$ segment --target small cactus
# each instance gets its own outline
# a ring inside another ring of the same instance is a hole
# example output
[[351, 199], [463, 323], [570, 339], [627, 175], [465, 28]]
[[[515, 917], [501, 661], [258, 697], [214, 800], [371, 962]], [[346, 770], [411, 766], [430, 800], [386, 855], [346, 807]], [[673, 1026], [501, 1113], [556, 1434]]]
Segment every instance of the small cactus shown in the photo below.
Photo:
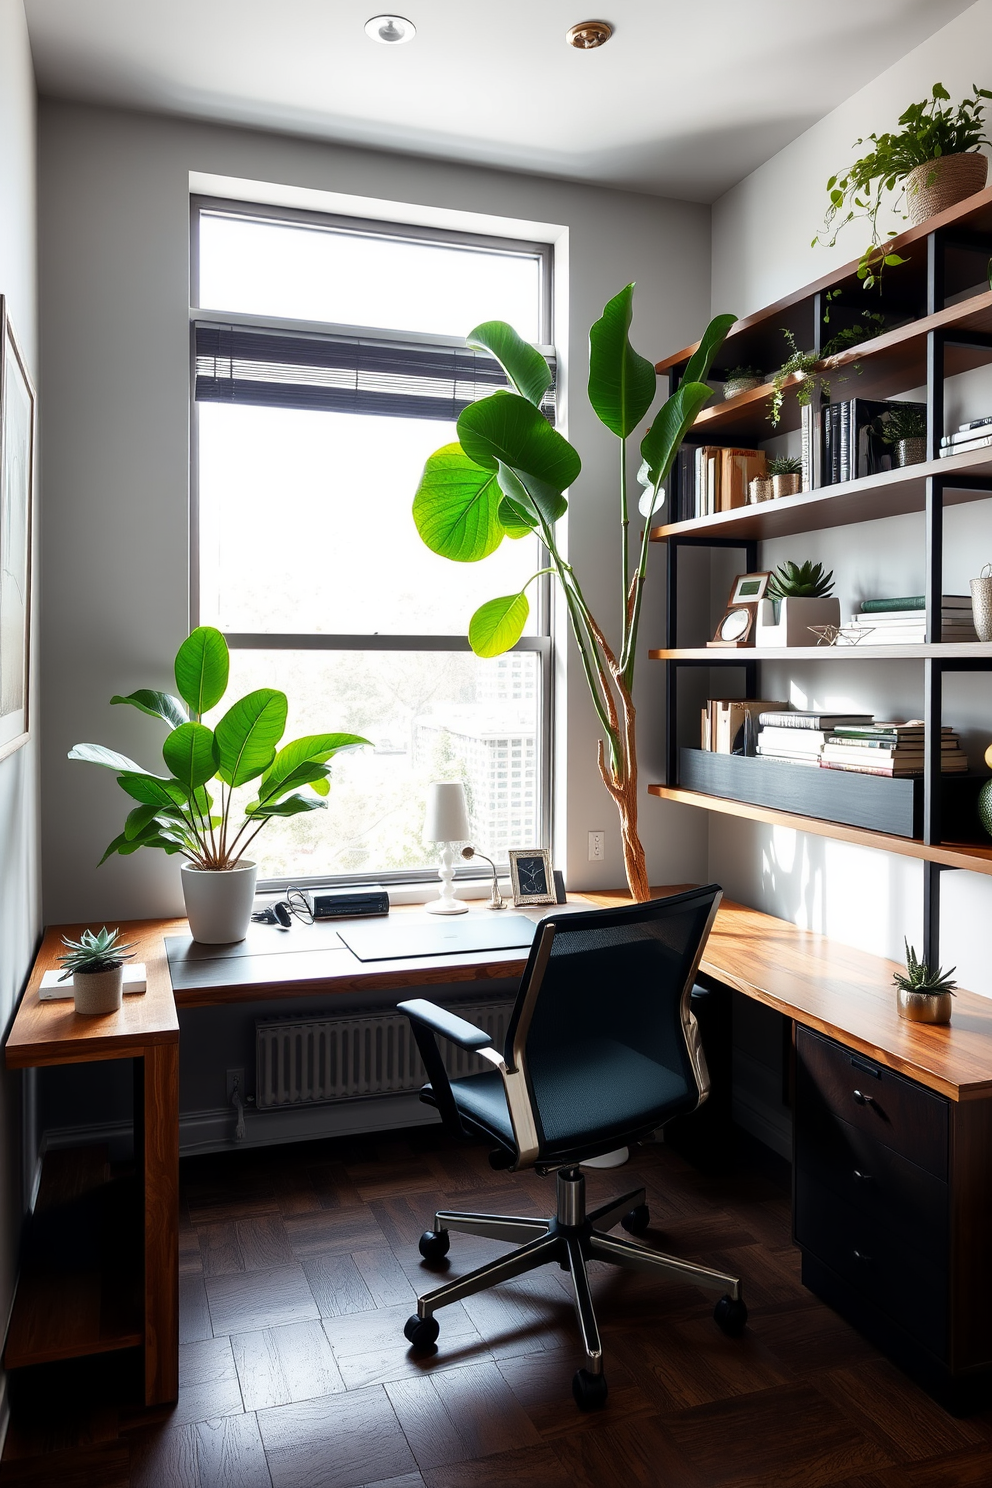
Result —
[[947, 973], [941, 968], [932, 969], [927, 962], [918, 960], [914, 947], [909, 946], [908, 940], [904, 939], [907, 973], [895, 973], [893, 979], [895, 984], [904, 991], [936, 996], [946, 993], [953, 995], [956, 984], [953, 980], [954, 966]]
[[772, 575], [769, 585], [769, 597], [776, 599], [791, 597], [825, 598], [830, 595], [833, 585], [833, 571], [824, 574], [822, 563], [807, 561], [800, 565], [790, 561], [779, 566]]

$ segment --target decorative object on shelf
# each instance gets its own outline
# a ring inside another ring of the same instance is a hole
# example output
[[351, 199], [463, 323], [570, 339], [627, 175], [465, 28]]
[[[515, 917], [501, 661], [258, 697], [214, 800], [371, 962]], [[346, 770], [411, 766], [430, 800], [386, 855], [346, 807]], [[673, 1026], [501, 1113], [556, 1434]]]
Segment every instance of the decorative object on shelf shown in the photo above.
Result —
[[952, 1001], [956, 984], [953, 980], [954, 967], [946, 972], [941, 968], [933, 968], [918, 959], [914, 948], [905, 940], [907, 973], [895, 973], [893, 979], [897, 989], [897, 1004], [899, 1016], [908, 1020], [932, 1024], [947, 1024], [951, 1021]]
[[757, 720], [762, 713], [788, 709], [788, 703], [773, 700], [751, 699], [709, 699], [701, 711], [701, 748], [707, 751], [726, 754], [754, 754], [755, 747], [748, 748], [752, 735], [756, 737], [758, 730]]
[[927, 431], [925, 407], [917, 404], [907, 404], [903, 407], [895, 403], [875, 421], [877, 430], [885, 444], [894, 447], [896, 465], [903, 468], [926, 460], [926, 435]]
[[799, 458], [787, 456], [779, 456], [768, 461], [768, 473], [772, 480], [773, 496], [777, 498], [793, 495], [800, 491], [802, 474], [802, 462]]
[[979, 641], [984, 642], [992, 641], [992, 564], [984, 564], [979, 577], [971, 580], [970, 585], [973, 621]]
[[556, 895], [550, 849], [510, 849], [508, 853], [514, 906], [556, 904]]
[[749, 366], [738, 366], [731, 369], [724, 374], [723, 396], [725, 401], [761, 386], [764, 380], [763, 374], [759, 369]]
[[85, 928], [77, 942], [63, 936], [62, 941], [68, 953], [57, 958], [64, 969], [59, 981], [72, 979], [74, 1006], [78, 1014], [90, 1016], [112, 1013], [120, 1009], [122, 1001], [124, 962], [133, 958], [133, 945], [119, 942], [119, 928], [109, 932], [105, 926], [98, 933]]
[[819, 626], [812, 625], [807, 628], [817, 637], [817, 645], [825, 644], [829, 646], [848, 645], [857, 645], [868, 635], [872, 633], [872, 627], [865, 627], [861, 628], [856, 626], [840, 627], [831, 624]]
[[833, 626], [839, 629], [841, 620], [839, 599], [831, 596], [833, 572], [824, 573], [822, 564], [809, 561], [798, 564], [788, 560], [771, 575], [767, 597], [763, 599], [757, 613], [756, 644], [760, 646], [781, 647], [808, 645], [808, 632], [812, 626]]
[[754, 645], [754, 627], [757, 610], [766, 593], [771, 576], [769, 571], [738, 575], [735, 579], [729, 595], [725, 612], [717, 626], [712, 640], [706, 644], [714, 648], [740, 648]]
[[423, 836], [426, 843], [442, 844], [442, 861], [438, 871], [441, 887], [438, 899], [428, 903], [426, 907], [429, 913], [449, 915], [467, 913], [468, 905], [455, 898], [453, 891], [454, 865], [451, 843], [465, 842], [470, 833], [464, 785], [461, 781], [433, 782], [428, 789], [426, 817]]
[[492, 873], [492, 887], [489, 902], [487, 907], [492, 910], [501, 910], [505, 908], [505, 902], [500, 892], [496, 867], [493, 861], [480, 852], [471, 845], [467, 845], [461, 850], [463, 859], [470, 861], [476, 857], [481, 858], [490, 865]]
[[[878, 217], [893, 192], [892, 206], [917, 223], [984, 188], [988, 162], [978, 149], [989, 142], [984, 133], [984, 100], [992, 98], [992, 91], [973, 86], [973, 96], [964, 98], [956, 109], [940, 107], [951, 98], [941, 83], [934, 84], [930, 98], [910, 105], [899, 117], [899, 131], [874, 134], [854, 142], [856, 147], [868, 143], [873, 147], [842, 173], [830, 177], [827, 183], [829, 198], [824, 224], [812, 243], [833, 246], [841, 229], [854, 220], [867, 219], [872, 239], [860, 258], [857, 274], [867, 289], [879, 284], [884, 267], [896, 267], [908, 260], [889, 250], [880, 232]], [[890, 239], [897, 234], [892, 230], [885, 236]]]
[[31, 568], [34, 489], [35, 391], [8, 317], [6, 298], [0, 294], [0, 760], [22, 747], [29, 738], [30, 716]]
[[[128, 815], [123, 832], [110, 843], [100, 863], [113, 854], [129, 855], [146, 846], [183, 856], [182, 885], [193, 939], [210, 944], [243, 940], [250, 920], [256, 870], [243, 856], [267, 821], [325, 808], [331, 757], [370, 742], [348, 732], [307, 735], [278, 748], [287, 721], [288, 699], [276, 689], [260, 688], [231, 705], [212, 730], [201, 719], [219, 705], [227, 689], [230, 662], [227, 644], [219, 630], [206, 626], [195, 629], [179, 648], [173, 669], [180, 697], [149, 689], [111, 698], [111, 704], [127, 704], [165, 723], [170, 731], [161, 749], [170, 778], [148, 773], [130, 759], [104, 746], [80, 742], [67, 756], [113, 769], [121, 787], [137, 804]], [[238, 827], [232, 820], [232, 797], [235, 789], [258, 780], [257, 793], [244, 807], [244, 819]], [[211, 783], [217, 785], [221, 811], [215, 815]], [[308, 786], [314, 794], [299, 793]]]
[[[598, 761], [601, 778], [619, 813], [626, 878], [633, 898], [641, 902], [650, 896], [644, 851], [637, 829], [637, 755], [632, 690], [653, 513], [683, 440], [713, 391], [704, 379], [735, 318], [729, 314], [713, 319], [687, 363], [679, 386], [653, 415], [640, 445], [643, 531], [633, 563], [630, 550], [626, 451], [628, 439], [651, 409], [658, 379], [653, 364], [634, 351], [629, 339], [634, 285], [630, 284], [610, 301], [590, 331], [589, 400], [596, 415], [620, 441], [618, 646], [614, 647], [588, 605], [577, 576], [559, 548], [555, 527], [568, 508], [564, 493], [580, 475], [581, 457], [539, 410], [552, 379], [546, 360], [505, 322], [489, 321], [470, 332], [467, 345], [490, 352], [501, 363], [513, 389], [470, 403], [457, 419], [458, 441], [430, 455], [414, 499], [413, 516], [422, 540], [432, 551], [458, 562], [475, 562], [496, 551], [505, 537], [537, 536], [548, 553], [551, 571], [560, 583], [600, 730]], [[525, 587], [520, 592], [487, 601], [471, 617], [467, 635], [476, 655], [499, 656], [517, 644], [530, 613]]]
[[[922, 645], [927, 640], [927, 617], [924, 595], [888, 600], [863, 600], [859, 612], [852, 616], [850, 627], [874, 633], [873, 645]], [[972, 603], [969, 596], [944, 594], [940, 602], [940, 639], [942, 643], [974, 643], [978, 638], [972, 619]]]
[[749, 484], [749, 504], [756, 504], [773, 499], [774, 491], [771, 476], [752, 479]]
[[[985, 832], [992, 838], [992, 780], [987, 780], [980, 789], [977, 800], [977, 811], [978, 817]], [[985, 762], [992, 769], [992, 744], [985, 752]]]

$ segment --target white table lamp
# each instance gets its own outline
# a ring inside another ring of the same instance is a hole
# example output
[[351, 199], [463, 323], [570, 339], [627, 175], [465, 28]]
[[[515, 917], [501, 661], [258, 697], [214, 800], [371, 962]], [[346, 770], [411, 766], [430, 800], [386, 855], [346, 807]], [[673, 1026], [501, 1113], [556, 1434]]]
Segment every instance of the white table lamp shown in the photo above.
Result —
[[467, 912], [467, 905], [454, 897], [452, 886], [454, 876], [453, 857], [451, 844], [466, 841], [470, 833], [464, 787], [461, 782], [435, 782], [428, 787], [424, 842], [443, 844], [442, 862], [439, 871], [441, 886], [440, 897], [426, 905], [428, 912], [439, 914], [459, 914]]

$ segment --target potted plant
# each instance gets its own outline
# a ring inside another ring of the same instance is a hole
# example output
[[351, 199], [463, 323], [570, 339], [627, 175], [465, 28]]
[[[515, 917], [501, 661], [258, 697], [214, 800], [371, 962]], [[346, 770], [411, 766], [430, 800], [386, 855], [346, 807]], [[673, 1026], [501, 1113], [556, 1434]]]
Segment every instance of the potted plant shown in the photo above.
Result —
[[772, 575], [768, 587], [768, 597], [760, 601], [757, 618], [756, 640], [757, 646], [803, 646], [812, 644], [809, 626], [840, 625], [840, 601], [831, 595], [833, 584], [833, 571], [825, 573], [821, 564], [808, 561], [799, 564], [789, 561], [780, 566]]
[[[590, 332], [588, 396], [596, 416], [619, 440], [618, 562], [617, 631], [611, 644], [606, 627], [593, 615], [575, 571], [564, 554], [555, 526], [568, 510], [565, 492], [579, 477], [582, 459], [539, 409], [552, 378], [546, 360], [505, 322], [489, 321], [469, 333], [467, 345], [489, 351], [502, 365], [512, 388], [468, 405], [457, 419], [458, 444], [448, 444], [429, 457], [413, 501], [413, 516], [422, 540], [432, 551], [455, 561], [479, 561], [495, 551], [506, 537], [539, 536], [550, 562], [526, 582], [550, 572], [560, 584], [599, 726], [598, 764], [602, 781], [618, 809], [626, 877], [632, 897], [641, 902], [650, 895], [644, 850], [637, 831], [638, 787], [633, 682], [652, 518], [665, 498], [662, 490], [680, 445], [712, 392], [705, 379], [735, 317], [720, 315], [709, 324], [674, 393], [654, 412], [640, 443], [642, 496], [637, 507], [644, 520], [639, 544], [631, 544], [627, 441], [648, 414], [656, 395], [656, 369], [630, 345], [633, 283], [611, 299]], [[530, 610], [525, 586], [520, 592], [488, 600], [470, 618], [467, 637], [476, 654], [488, 658], [508, 651], [520, 638]]]
[[952, 979], [956, 967], [945, 973], [941, 968], [932, 969], [927, 963], [919, 960], [913, 947], [904, 939], [906, 951], [906, 973], [895, 973], [893, 979], [897, 989], [897, 1005], [899, 1016], [909, 1020], [933, 1024], [946, 1024], [950, 1022], [952, 1007], [951, 1001], [956, 984]]
[[740, 365], [731, 369], [724, 374], [724, 381], [723, 394], [724, 400], [728, 400], [740, 394], [761, 386], [764, 379], [763, 374], [759, 369], [746, 365]]
[[[852, 220], [867, 219], [872, 238], [859, 263], [857, 273], [867, 289], [880, 282], [883, 268], [907, 262], [897, 254], [887, 252], [877, 218], [886, 202], [916, 225], [984, 188], [987, 176], [987, 161], [979, 146], [990, 143], [984, 134], [984, 100], [992, 98], [992, 91], [973, 86], [973, 95], [954, 108], [942, 107], [951, 97], [941, 83], [934, 84], [930, 98], [910, 105], [899, 117], [899, 130], [855, 140], [855, 147], [870, 143], [871, 148], [842, 173], [830, 177], [827, 183], [829, 201], [824, 224], [812, 243], [834, 246], [839, 232]], [[885, 237], [897, 236], [892, 230]]]
[[767, 471], [772, 482], [773, 496], [777, 498], [799, 493], [801, 487], [802, 463], [800, 458], [788, 456], [779, 456], [768, 461]]
[[904, 408], [896, 407], [889, 409], [875, 420], [874, 427], [884, 442], [894, 448], [894, 456], [897, 467], [905, 467], [926, 460], [926, 415], [924, 409], [908, 404]]
[[[799, 348], [792, 331], [783, 327], [782, 331], [790, 348], [789, 356], [771, 377], [772, 391], [769, 408], [769, 421], [776, 427], [780, 422], [786, 386], [796, 379], [796, 396], [799, 407], [807, 407], [817, 392], [821, 400], [829, 401], [831, 386], [823, 363], [879, 335], [886, 327], [886, 316], [880, 312], [862, 311], [856, 323], [837, 332], [822, 344], [819, 354]], [[851, 370], [860, 375], [862, 366], [856, 361], [850, 364]], [[824, 315], [824, 323], [828, 322], [829, 308]]]
[[64, 969], [59, 981], [65, 981], [72, 977], [75, 1013], [89, 1016], [112, 1013], [120, 1009], [122, 1001], [123, 971], [124, 961], [133, 957], [133, 945], [118, 943], [119, 928], [109, 932], [105, 926], [98, 932], [85, 929], [77, 942], [63, 936], [62, 942], [68, 953], [57, 958]]
[[[257, 869], [244, 855], [267, 821], [324, 808], [332, 756], [370, 743], [361, 737], [341, 732], [305, 736], [279, 748], [289, 708], [284, 692], [261, 688], [233, 703], [211, 729], [201, 719], [222, 702], [229, 679], [229, 651], [223, 636], [213, 627], [199, 627], [184, 641], [177, 654], [174, 668], [179, 697], [148, 689], [110, 699], [113, 704], [128, 704], [165, 723], [169, 730], [161, 751], [169, 776], [150, 774], [126, 757], [101, 745], [77, 743], [67, 757], [97, 764], [115, 771], [120, 787], [135, 801], [121, 834], [110, 843], [100, 863], [113, 854], [128, 855], [146, 846], [181, 855], [183, 892], [193, 939], [207, 943], [226, 943], [244, 939], [250, 919]], [[249, 800], [243, 801], [238, 821], [234, 792], [257, 781]]]

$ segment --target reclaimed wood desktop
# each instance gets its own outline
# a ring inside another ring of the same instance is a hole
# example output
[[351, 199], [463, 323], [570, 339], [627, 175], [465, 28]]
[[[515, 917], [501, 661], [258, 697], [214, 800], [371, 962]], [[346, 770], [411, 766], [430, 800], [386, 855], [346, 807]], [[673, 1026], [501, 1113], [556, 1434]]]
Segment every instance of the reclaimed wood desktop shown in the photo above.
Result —
[[[143, 1129], [137, 1146], [143, 1157], [145, 1240], [144, 1347], [148, 1403], [175, 1400], [178, 1388], [178, 1009], [278, 998], [331, 997], [337, 993], [402, 994], [410, 989], [519, 978], [527, 957], [522, 950], [506, 950], [361, 963], [347, 948], [284, 952], [274, 940], [270, 952], [226, 961], [231, 976], [220, 984], [173, 992], [164, 945], [165, 936], [189, 934], [185, 919], [135, 922], [122, 927], [148, 969], [148, 992], [125, 998], [121, 1013], [101, 1018], [77, 1018], [70, 1003], [38, 1003], [42, 972], [55, 966], [62, 933], [82, 927], [53, 927], [46, 936], [6, 1046], [7, 1064], [16, 1068], [118, 1058], [140, 1059], [144, 1068]], [[813, 1030], [951, 1102], [951, 1132], [957, 1163], [950, 1180], [957, 1250], [952, 1261], [959, 1291], [981, 1271], [992, 1230], [992, 1191], [984, 1172], [992, 1129], [992, 1001], [959, 991], [950, 1028], [929, 1028], [897, 1017], [892, 979], [895, 965], [729, 901], [723, 901], [700, 968], [713, 979], [780, 1012], [798, 1027]], [[8, 1348], [7, 1366], [127, 1345], [78, 1336], [63, 1343], [61, 1352]], [[630, 901], [625, 893], [570, 895], [570, 908], [605, 907]], [[974, 1326], [967, 1340], [963, 1323], [959, 1326], [958, 1355], [969, 1359], [985, 1347]], [[45, 1328], [27, 1319], [17, 1337], [42, 1337]], [[538, 920], [554, 909], [516, 910]], [[392, 913], [423, 915], [422, 906], [409, 906]], [[653, 889], [659, 898], [686, 886]], [[469, 913], [488, 914], [481, 900]]]

